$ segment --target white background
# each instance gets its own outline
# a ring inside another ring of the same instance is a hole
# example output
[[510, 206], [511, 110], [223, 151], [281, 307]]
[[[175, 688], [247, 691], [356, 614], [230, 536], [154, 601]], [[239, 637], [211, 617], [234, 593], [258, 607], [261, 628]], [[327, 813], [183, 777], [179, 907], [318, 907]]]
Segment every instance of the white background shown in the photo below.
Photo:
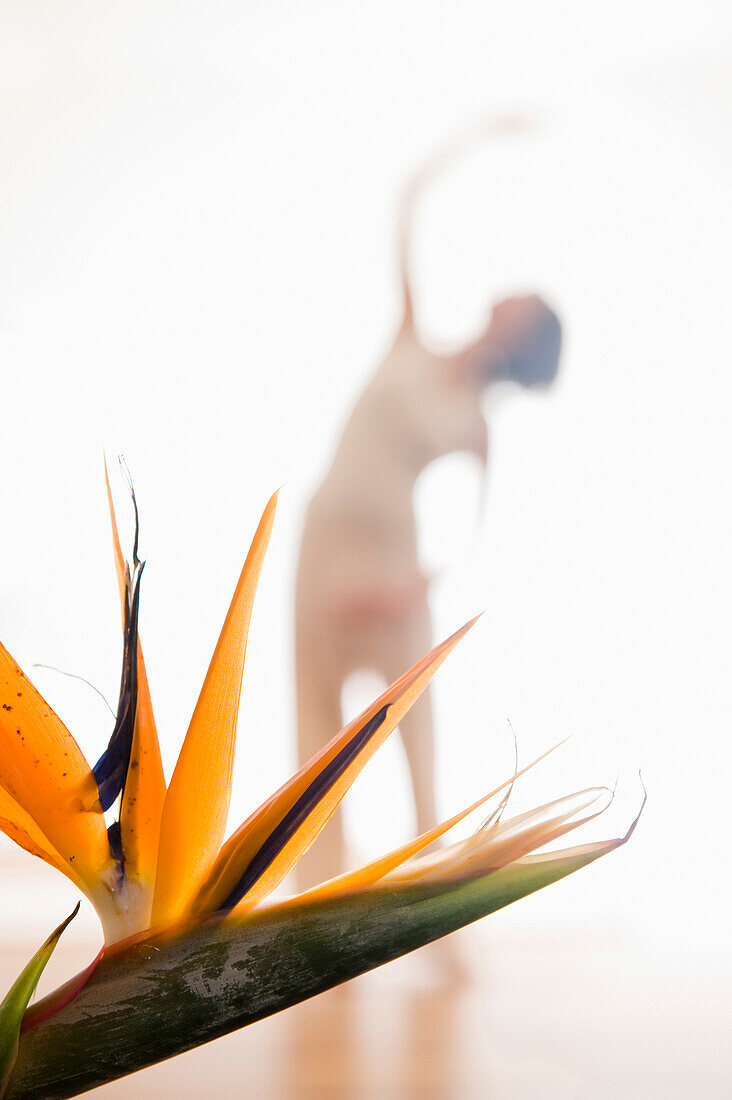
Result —
[[[440, 140], [487, 113], [518, 109], [537, 121], [534, 135], [477, 148], [431, 191], [420, 208], [415, 253], [421, 327], [434, 341], [460, 343], [482, 323], [492, 298], [534, 286], [557, 304], [567, 332], [562, 375], [553, 393], [489, 402], [491, 453], [488, 512], [473, 538], [479, 476], [467, 458], [454, 458], [428, 473], [418, 492], [426, 564], [444, 570], [432, 593], [437, 635], [445, 635], [482, 607], [488, 612], [437, 678], [440, 806], [447, 816], [511, 770], [510, 716], [524, 761], [571, 732], [575, 742], [527, 782], [518, 802], [540, 801], [587, 782], [622, 780], [616, 805], [594, 836], [623, 830], [640, 798], [634, 772], [641, 766], [650, 792], [647, 812], [630, 846], [589, 871], [495, 918], [533, 930], [594, 925], [667, 949], [670, 963], [729, 954], [730, 627], [729, 128], [728, 5], [721, 3], [243, 3], [4, 3], [0, 12], [0, 244], [1, 454], [0, 631], [20, 663], [48, 662], [84, 675], [114, 699], [119, 675], [120, 642], [100, 456], [124, 451], [136, 481], [146, 565], [141, 623], [163, 749], [169, 774], [255, 524], [271, 490], [286, 486], [255, 612], [244, 687], [232, 826], [294, 766], [292, 616], [297, 540], [305, 504], [323, 471], [344, 416], [389, 342], [398, 313], [393, 228], [399, 183]], [[380, 852], [412, 830], [402, 758], [396, 741], [353, 790], [348, 828], [360, 853]], [[4, 846], [3, 928], [21, 935], [55, 925], [74, 894], [43, 868], [28, 886], [24, 860]], [[109, 717], [89, 689], [38, 670], [37, 679], [93, 761], [109, 735]], [[87, 936], [95, 921], [89, 913], [70, 935]]]

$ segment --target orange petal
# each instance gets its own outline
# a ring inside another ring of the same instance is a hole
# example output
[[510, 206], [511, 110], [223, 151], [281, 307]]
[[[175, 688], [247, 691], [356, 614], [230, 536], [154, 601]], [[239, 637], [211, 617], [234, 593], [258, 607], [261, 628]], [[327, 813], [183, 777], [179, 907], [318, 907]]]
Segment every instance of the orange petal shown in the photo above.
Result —
[[41, 859], [68, 877], [77, 886], [82, 885], [72, 867], [64, 861], [49, 842], [37, 824], [5, 790], [0, 787], [0, 830], [27, 852]]
[[114, 558], [122, 615], [122, 622], [124, 627], [126, 599], [126, 569], [125, 560], [121, 548], [113, 500], [105, 456], [104, 463], [105, 480], [113, 543]]
[[[130, 877], [153, 882], [156, 868], [161, 819], [166, 790], [161, 755], [141, 643], [138, 640], [137, 663], [138, 679], [134, 737], [128, 772], [124, 790], [120, 814], [121, 837], [127, 872]], [[115, 566], [120, 599], [123, 627], [127, 596], [125, 560], [121, 548], [106, 460], [104, 462], [105, 480], [112, 535]]]
[[169, 923], [181, 913], [216, 858], [224, 835], [229, 808], [236, 729], [248, 633], [254, 599], [274, 520], [277, 496], [276, 492], [267, 504], [254, 537], [206, 676], [165, 800], [162, 821], [152, 920], [154, 924]]
[[98, 802], [97, 788], [90, 768], [73, 737], [6, 650], [0, 644], [0, 784], [35, 821], [64, 862], [69, 865], [82, 881], [93, 885], [110, 858], [105, 824], [102, 814], [92, 809]]
[[[141, 643], [138, 639], [138, 708], [145, 716], [140, 735], [142, 740], [141, 753], [148, 757], [150, 771], [155, 773], [153, 777], [150, 809], [154, 816], [156, 809], [157, 794], [159, 786], [159, 776], [162, 776], [162, 764], [147, 676], [144, 663]], [[113, 543], [114, 559], [120, 599], [122, 622], [124, 628], [127, 595], [126, 580], [126, 566], [120, 543], [114, 507], [105, 459], [105, 479]], [[157, 759], [157, 764], [153, 764], [153, 758]]]
[[305, 765], [246, 821], [224, 846], [191, 910], [197, 914], [218, 911], [240, 902], [249, 907], [271, 892], [310, 846], [333, 813], [353, 781], [426, 686], [439, 666], [476, 620], [472, 620], [431, 652], [406, 673]]
[[156, 871], [161, 822], [166, 792], [165, 780], [144, 662], [141, 650], [138, 645], [138, 697], [133, 741], [129, 767], [122, 800], [120, 815], [121, 841], [125, 859], [125, 869], [127, 877], [153, 885]]
[[512, 777], [456, 815], [388, 854], [358, 869], [336, 877], [297, 896], [298, 900], [305, 898], [314, 900], [353, 890], [370, 886], [432, 844], [486, 802], [514, 784], [517, 779], [535, 766], [564, 742], [560, 742], [515, 773]]
[[[106, 458], [104, 464], [106, 490], [110, 517], [116, 577], [118, 585], [123, 629], [125, 621], [125, 610], [127, 599], [126, 566], [121, 547], [106, 463]], [[146, 728], [145, 752], [149, 755], [156, 755], [160, 759], [160, 754], [153, 714], [148, 682], [145, 671], [141, 644], [138, 639], [138, 704], [142, 706], [149, 718]]]

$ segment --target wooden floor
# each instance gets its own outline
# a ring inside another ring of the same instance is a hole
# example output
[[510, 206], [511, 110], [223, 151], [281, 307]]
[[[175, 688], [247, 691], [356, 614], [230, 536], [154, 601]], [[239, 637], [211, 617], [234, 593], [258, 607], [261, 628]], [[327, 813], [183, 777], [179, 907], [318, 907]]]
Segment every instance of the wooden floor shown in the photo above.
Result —
[[[231, 1036], [88, 1094], [109, 1100], [151, 1100], [159, 1098], [265, 1097], [269, 1100], [369, 1100], [373, 1098], [435, 1100], [625, 1100], [715, 1100], [732, 1096], [732, 1071], [727, 1053], [731, 1013], [730, 973], [702, 960], [681, 960], [645, 944], [597, 934], [543, 936], [541, 941], [503, 926], [489, 933], [485, 924], [459, 933], [452, 941], [473, 976], [469, 982], [446, 981], [442, 958], [432, 947]], [[25, 949], [17, 946], [0, 950], [0, 983], [9, 985]], [[68, 973], [85, 960], [78, 942], [62, 961]]]

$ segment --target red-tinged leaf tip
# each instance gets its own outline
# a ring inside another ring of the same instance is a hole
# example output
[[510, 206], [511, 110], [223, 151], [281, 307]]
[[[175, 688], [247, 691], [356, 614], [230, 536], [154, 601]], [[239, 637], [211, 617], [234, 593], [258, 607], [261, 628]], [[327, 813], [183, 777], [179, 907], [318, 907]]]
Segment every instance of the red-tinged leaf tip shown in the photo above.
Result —
[[20, 1031], [22, 1034], [48, 1020], [73, 1003], [85, 987], [105, 953], [107, 949], [103, 946], [88, 967], [73, 977], [39, 1003], [28, 1008], [23, 1018]]
[[79, 911], [80, 903], [77, 903], [75, 909], [55, 930], [42, 945], [24, 969], [0, 1005], [0, 1098], [4, 1095], [17, 1054], [19, 1037], [22, 1021], [31, 997], [61, 935]]

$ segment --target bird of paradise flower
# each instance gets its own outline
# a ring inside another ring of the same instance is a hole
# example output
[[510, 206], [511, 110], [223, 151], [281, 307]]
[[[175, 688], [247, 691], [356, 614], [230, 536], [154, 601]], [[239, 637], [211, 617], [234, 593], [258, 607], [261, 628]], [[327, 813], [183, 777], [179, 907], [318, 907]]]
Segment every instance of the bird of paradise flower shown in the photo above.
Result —
[[[106, 946], [88, 970], [25, 1014], [17, 1064], [9, 1080], [7, 1098], [70, 1096], [184, 1050], [305, 998], [430, 941], [561, 878], [626, 842], [638, 819], [624, 837], [550, 853], [530, 854], [601, 813], [604, 787], [574, 792], [504, 822], [507, 797], [524, 768], [467, 808], [391, 853], [288, 900], [264, 904], [337, 809], [347, 790], [475, 620], [469, 622], [415, 664], [268, 799], [224, 843], [245, 652], [254, 599], [274, 520], [277, 493], [267, 504], [248, 553], [170, 782], [166, 787], [138, 626], [142, 563], [138, 555], [139, 522], [134, 494], [135, 536], [130, 563], [123, 558], [108, 477], [107, 488], [123, 625], [123, 663], [116, 719], [108, 747], [92, 769], [74, 739], [4, 647], [0, 644], [0, 828], [23, 848], [62, 872], [86, 895], [100, 917]], [[480, 806], [504, 793], [498, 805], [475, 834], [425, 855], [421, 853]], [[103, 814], [118, 804], [118, 819], [108, 827]]]

